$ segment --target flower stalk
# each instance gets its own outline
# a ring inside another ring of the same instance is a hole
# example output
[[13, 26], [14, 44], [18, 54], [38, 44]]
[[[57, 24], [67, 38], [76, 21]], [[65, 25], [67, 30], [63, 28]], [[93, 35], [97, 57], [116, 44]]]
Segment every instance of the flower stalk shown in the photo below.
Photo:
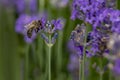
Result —
[[100, 58], [100, 70], [101, 68], [100, 75], [100, 80], [103, 80], [103, 76], [102, 65], [102, 58]]
[[[109, 68], [109, 80], [112, 80], [112, 72]], [[110, 51], [110, 56], [112, 53], [112, 51]], [[110, 61], [111, 63], [111, 60]]]
[[28, 79], [29, 75], [29, 45], [26, 46], [26, 47], [25, 60], [25, 77], [24, 75], [25, 80], [30, 80]]
[[82, 80], [85, 80], [85, 64], [86, 52], [86, 47], [87, 35], [87, 31], [86, 29], [84, 42], [83, 52], [82, 65]]
[[81, 67], [82, 69], [81, 64], [81, 59], [79, 57], [79, 80], [81, 80]]
[[109, 72], [109, 80], [112, 80], [112, 73], [110, 69]]
[[51, 35], [49, 35], [49, 43], [47, 44], [48, 46], [48, 80], [51, 80], [51, 50], [52, 46], [51, 41]]

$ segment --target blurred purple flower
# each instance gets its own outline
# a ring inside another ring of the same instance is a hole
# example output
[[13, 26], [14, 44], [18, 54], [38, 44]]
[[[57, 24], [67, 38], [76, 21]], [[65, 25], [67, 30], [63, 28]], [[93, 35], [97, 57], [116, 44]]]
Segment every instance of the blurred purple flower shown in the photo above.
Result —
[[29, 0], [29, 5], [30, 11], [31, 13], [35, 13], [37, 10], [37, 0]]
[[119, 75], [120, 75], [120, 58], [116, 60], [115, 59], [115, 63], [113, 69], [113, 70], [116, 76]]
[[37, 12], [37, 0], [29, 0], [28, 2], [25, 0], [15, 0], [14, 3], [15, 6], [18, 13], [21, 14], [25, 13], [25, 11], [30, 11], [31, 14], [32, 12], [32, 14]]
[[69, 71], [72, 75], [73, 80], [78, 80], [79, 78], [79, 57], [77, 55], [73, 54], [70, 55], [70, 60], [68, 65], [68, 69]]
[[38, 20], [38, 17], [36, 16], [30, 16], [25, 14], [21, 14], [23, 15], [20, 15], [18, 19], [16, 21], [15, 31], [18, 33], [23, 34], [25, 37], [24, 38], [27, 43], [31, 43], [36, 37], [35, 38], [36, 35], [34, 31], [33, 34], [31, 38], [28, 38], [26, 33], [26, 29], [25, 26], [30, 23], [30, 22], [34, 20]]
[[19, 13], [24, 13], [26, 8], [26, 4], [25, 0], [15, 0], [15, 3], [16, 9], [18, 12]]
[[15, 0], [0, 0], [0, 5], [4, 6], [6, 8], [10, 8], [14, 6], [15, 5], [15, 1], [14, 3]]
[[78, 72], [79, 66], [79, 57], [75, 54], [71, 54], [70, 57], [70, 64], [68, 65], [68, 69], [71, 71], [77, 70]]

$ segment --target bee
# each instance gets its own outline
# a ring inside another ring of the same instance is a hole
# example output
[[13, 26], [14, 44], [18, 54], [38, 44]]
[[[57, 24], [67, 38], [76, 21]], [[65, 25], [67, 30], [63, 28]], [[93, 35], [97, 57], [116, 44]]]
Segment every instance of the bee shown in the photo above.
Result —
[[42, 21], [40, 20], [35, 20], [25, 26], [27, 30], [27, 37], [30, 38], [31, 38], [33, 31], [35, 31], [35, 33], [39, 33], [37, 32], [42, 29]]

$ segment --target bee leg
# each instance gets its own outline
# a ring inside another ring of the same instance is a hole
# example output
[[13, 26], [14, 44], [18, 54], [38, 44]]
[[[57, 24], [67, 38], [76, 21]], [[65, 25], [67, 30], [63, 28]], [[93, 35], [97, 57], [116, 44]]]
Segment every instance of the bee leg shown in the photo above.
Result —
[[37, 28], [36, 27], [35, 31], [37, 34], [40, 29], [38, 28]]

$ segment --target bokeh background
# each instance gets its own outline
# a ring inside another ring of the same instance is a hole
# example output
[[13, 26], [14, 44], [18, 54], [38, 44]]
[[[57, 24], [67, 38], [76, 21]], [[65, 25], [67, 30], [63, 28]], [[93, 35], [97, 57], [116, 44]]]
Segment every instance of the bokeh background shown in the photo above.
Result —
[[[56, 42], [52, 49], [52, 75], [52, 80], [73, 80], [72, 77], [72, 76], [68, 68], [69, 63], [70, 59], [69, 60], [70, 54], [70, 52], [68, 48], [68, 44], [70, 37], [71, 32], [76, 26], [76, 25], [82, 23], [80, 22], [82, 21], [78, 20], [73, 21], [70, 19], [71, 13], [72, 0], [33, 0], [34, 1], [32, 2], [36, 1], [35, 6], [34, 4], [30, 6], [29, 5], [30, 1], [32, 1], [32, 0], [0, 0], [0, 80], [47, 80], [47, 54], [48, 49], [44, 42], [39, 35], [32, 43], [28, 43], [24, 40], [24, 36], [21, 34], [16, 32], [15, 28], [16, 26], [16, 21], [22, 13], [23, 14], [28, 14], [41, 15], [45, 14], [49, 20], [54, 19], [60, 18], [64, 18], [65, 22], [64, 28], [63, 30], [59, 32], [59, 37], [58, 37]], [[93, 69], [91, 69], [90, 68], [92, 77], [88, 77], [88, 79], [87, 80], [90, 78], [93, 80], [98, 80], [99, 76], [99, 74]], [[108, 74], [107, 73], [107, 71], [104, 76], [104, 80], [106, 80], [109, 78], [105, 76]], [[97, 59], [96, 58], [91, 60], [92, 62], [97, 61]], [[118, 0], [118, 2], [119, 8], [120, 10], [120, 0]], [[35, 7], [35, 11], [33, 8], [33, 11], [30, 11], [30, 8], [32, 8]], [[26, 1], [26, 4], [22, 3], [22, 1]], [[20, 11], [19, 8], [23, 8], [24, 9]], [[28, 6], [23, 6], [26, 5]], [[76, 73], [77, 75], [77, 70]]]

